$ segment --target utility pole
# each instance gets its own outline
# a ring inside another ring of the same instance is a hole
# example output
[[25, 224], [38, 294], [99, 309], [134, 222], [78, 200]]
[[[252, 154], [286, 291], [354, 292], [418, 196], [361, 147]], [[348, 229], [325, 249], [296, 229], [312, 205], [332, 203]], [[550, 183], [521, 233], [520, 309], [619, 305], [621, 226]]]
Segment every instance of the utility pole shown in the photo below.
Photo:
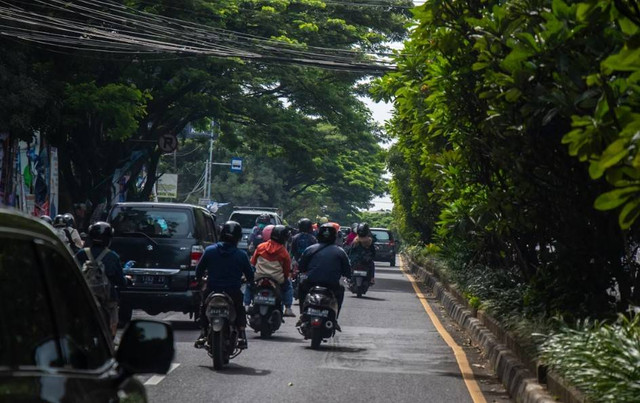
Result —
[[205, 173], [205, 177], [204, 192], [203, 197], [211, 201], [211, 190], [212, 168], [212, 157], [213, 151], [214, 129], [215, 124], [213, 120], [211, 123], [211, 131], [209, 147], [209, 158], [206, 165]]

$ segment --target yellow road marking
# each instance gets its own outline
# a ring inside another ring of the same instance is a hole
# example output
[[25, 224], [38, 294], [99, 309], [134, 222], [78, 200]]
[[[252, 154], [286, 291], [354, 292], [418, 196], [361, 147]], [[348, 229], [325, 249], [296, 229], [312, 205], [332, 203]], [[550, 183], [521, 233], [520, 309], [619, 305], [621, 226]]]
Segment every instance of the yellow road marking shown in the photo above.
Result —
[[409, 280], [423, 307], [440, 335], [447, 344], [453, 351], [464, 381], [467, 388], [474, 403], [486, 403], [486, 400], [480, 389], [479, 385], [475, 379], [473, 372], [464, 351], [455, 341], [444, 327], [427, 302], [426, 298], [421, 291], [414, 277], [404, 270], [404, 261], [401, 265], [401, 269], [403, 273]]

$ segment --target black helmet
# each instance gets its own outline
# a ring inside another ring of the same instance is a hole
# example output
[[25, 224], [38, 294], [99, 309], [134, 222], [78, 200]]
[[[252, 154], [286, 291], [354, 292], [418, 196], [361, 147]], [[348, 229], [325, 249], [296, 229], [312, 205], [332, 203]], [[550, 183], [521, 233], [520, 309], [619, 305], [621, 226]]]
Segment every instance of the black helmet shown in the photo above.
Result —
[[60, 214], [59, 214], [55, 216], [53, 220], [53, 226], [57, 228], [63, 228], [67, 226], [64, 216]]
[[113, 235], [113, 231], [111, 226], [108, 222], [98, 221], [90, 226], [88, 230], [88, 237], [91, 241], [91, 245], [102, 246], [109, 246]]
[[307, 218], [303, 218], [298, 221], [298, 228], [300, 232], [306, 233], [310, 233], [312, 232], [313, 224], [311, 220]]
[[75, 227], [75, 220], [73, 215], [69, 213], [67, 213], [63, 216], [67, 227]]
[[366, 223], [359, 223], [356, 230], [357, 235], [361, 237], [364, 237], [369, 235], [370, 231], [369, 225]]
[[234, 221], [226, 221], [223, 226], [221, 232], [220, 239], [224, 242], [232, 243], [237, 244], [242, 237], [242, 228], [238, 222]]
[[40, 219], [47, 223], [51, 225], [53, 224], [53, 221], [50, 216], [46, 215], [42, 215], [41, 217], [40, 215]]
[[330, 223], [326, 223], [319, 227], [317, 238], [320, 243], [331, 244], [335, 243], [337, 236], [337, 232], [335, 227]]
[[255, 223], [256, 225], [263, 224], [268, 225], [271, 223], [271, 219], [270, 215], [266, 214], [261, 214], [261, 215], [257, 217]]
[[276, 242], [281, 244], [285, 244], [289, 237], [290, 233], [290, 229], [287, 227], [283, 225], [276, 225], [273, 229], [271, 234], [271, 238], [270, 239]]

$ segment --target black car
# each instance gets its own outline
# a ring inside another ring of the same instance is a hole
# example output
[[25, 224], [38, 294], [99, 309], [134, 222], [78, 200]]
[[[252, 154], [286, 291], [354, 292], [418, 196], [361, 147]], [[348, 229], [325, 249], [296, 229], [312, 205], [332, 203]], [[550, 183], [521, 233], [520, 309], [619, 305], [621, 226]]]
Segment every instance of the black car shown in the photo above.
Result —
[[115, 350], [106, 324], [76, 262], [51, 227], [42, 221], [5, 209], [0, 209], [0, 402], [111, 402], [127, 400], [146, 402], [145, 387], [134, 377], [133, 373], [167, 373], [174, 354], [173, 335], [170, 326], [159, 322], [145, 321], [132, 321], [122, 336], [119, 348]]
[[373, 236], [376, 253], [375, 260], [380, 261], [389, 262], [391, 266], [395, 266], [396, 254], [396, 245], [393, 234], [391, 231], [385, 228], [371, 228], [371, 232]]
[[107, 218], [115, 230], [111, 248], [119, 254], [123, 262], [127, 262], [124, 271], [129, 283], [121, 292], [120, 325], [130, 321], [133, 309], [141, 309], [151, 315], [173, 311], [187, 313], [197, 318], [199, 310], [201, 292], [199, 284], [195, 280], [195, 268], [206, 247], [218, 241], [218, 233], [214, 215], [202, 207], [185, 204], [161, 203], [116, 203]]

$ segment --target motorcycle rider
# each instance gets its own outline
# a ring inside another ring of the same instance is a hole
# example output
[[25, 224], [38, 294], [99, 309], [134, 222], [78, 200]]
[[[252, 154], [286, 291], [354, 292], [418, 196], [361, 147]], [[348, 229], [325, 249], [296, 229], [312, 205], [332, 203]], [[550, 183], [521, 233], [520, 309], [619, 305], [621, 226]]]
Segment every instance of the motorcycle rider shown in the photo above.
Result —
[[79, 233], [75, 227], [75, 220], [74, 216], [70, 213], [66, 213], [63, 217], [64, 217], [64, 221], [66, 225], [66, 231], [70, 234], [71, 240], [71, 244], [72, 250], [76, 251], [83, 247], [83, 242]]
[[243, 296], [241, 291], [242, 275], [246, 277], [247, 281], [253, 281], [254, 275], [247, 254], [236, 247], [242, 236], [242, 229], [239, 223], [234, 221], [227, 221], [223, 226], [220, 237], [221, 241], [206, 248], [196, 268], [196, 280], [200, 281], [206, 272], [208, 277], [206, 288], [202, 296], [200, 323], [202, 328], [200, 336], [195, 343], [195, 348], [201, 348], [205, 345], [209, 323], [206, 313], [206, 306], [205, 302], [208, 295], [212, 293], [226, 293], [233, 301], [236, 312], [236, 323], [240, 336], [238, 340], [238, 348], [247, 349], [247, 339], [245, 330], [247, 322], [245, 309], [243, 305]]
[[53, 221], [50, 216], [46, 215], [42, 215], [41, 217], [40, 215], [40, 219], [50, 225], [53, 225]]
[[266, 242], [261, 243], [257, 248], [251, 259], [251, 263], [256, 269], [256, 277], [268, 277], [273, 279], [280, 285], [281, 289], [282, 297], [285, 308], [284, 317], [295, 317], [291, 307], [293, 303], [293, 291], [290, 279], [291, 259], [286, 249], [285, 244], [289, 237], [290, 229], [283, 225], [276, 225], [271, 233], [270, 239]]
[[371, 235], [370, 228], [367, 223], [359, 223], [356, 229], [356, 237], [353, 241], [349, 249], [348, 254], [351, 266], [354, 268], [360, 267], [364, 269], [369, 273], [370, 283], [371, 285], [375, 284], [375, 266], [374, 259], [376, 254], [373, 239]]
[[[251, 303], [252, 299], [252, 293], [251, 288], [248, 283], [244, 292], [243, 302], [246, 311], [248, 309]], [[263, 242], [267, 242], [271, 238], [271, 234], [275, 225], [269, 225], [265, 226], [262, 232], [262, 238]], [[252, 269], [255, 274], [255, 267], [252, 266]], [[256, 265], [253, 262], [252, 265]]]
[[264, 241], [262, 233], [263, 229], [268, 225], [271, 224], [271, 217], [267, 214], [261, 214], [257, 219], [256, 217], [255, 225], [249, 237], [248, 242], [248, 254], [253, 254], [257, 246]]
[[90, 243], [90, 247], [79, 250], [75, 256], [81, 267], [89, 258], [86, 250], [89, 250], [94, 259], [98, 259], [105, 250], [108, 250], [100, 260], [104, 266], [104, 273], [108, 278], [110, 285], [110, 296], [108, 301], [99, 301], [108, 319], [112, 336], [116, 335], [118, 320], [119, 293], [116, 287], [120, 287], [125, 286], [126, 282], [119, 256], [116, 252], [108, 249], [113, 236], [113, 230], [109, 223], [99, 221], [90, 226], [88, 230], [88, 238]]
[[335, 244], [337, 236], [336, 228], [330, 223], [325, 223], [319, 229], [317, 238], [319, 243], [311, 246], [305, 250], [300, 260], [299, 267], [300, 272], [307, 273], [308, 277], [300, 286], [299, 291], [300, 309], [300, 313], [303, 314], [303, 302], [310, 289], [314, 286], [321, 286], [330, 289], [334, 294], [338, 302], [338, 316], [340, 311], [344, 297], [344, 288], [340, 283], [340, 277], [343, 276], [350, 280], [351, 273], [349, 260], [344, 250]]
[[313, 224], [311, 220], [307, 218], [303, 218], [298, 221], [298, 227], [299, 233], [293, 236], [290, 249], [292, 258], [296, 266], [307, 247], [315, 244], [318, 242], [316, 238], [313, 234]]
[[73, 253], [77, 253], [82, 245], [80, 243], [80, 248], [73, 238], [73, 234], [67, 223], [68, 221], [63, 215], [59, 214], [54, 217], [53, 221], [53, 225], [59, 238], [61, 239], [63, 243], [69, 247]]
[[355, 238], [356, 238], [357, 234], [357, 229], [358, 223], [353, 223], [351, 227], [351, 231], [348, 234], [345, 240], [345, 246], [351, 246], [352, 243]]

